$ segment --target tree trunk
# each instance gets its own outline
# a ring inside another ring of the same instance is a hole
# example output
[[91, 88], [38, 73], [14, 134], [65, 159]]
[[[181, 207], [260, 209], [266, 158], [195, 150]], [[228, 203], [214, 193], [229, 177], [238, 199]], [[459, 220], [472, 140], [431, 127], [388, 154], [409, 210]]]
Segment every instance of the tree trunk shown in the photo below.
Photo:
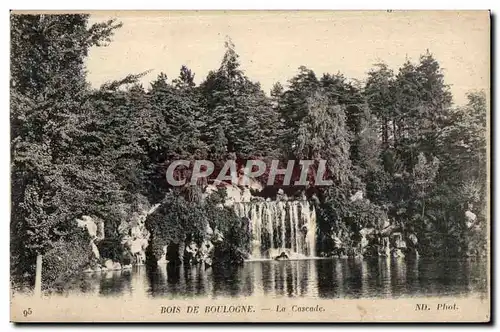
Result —
[[35, 286], [34, 293], [36, 297], [40, 297], [41, 295], [42, 274], [42, 255], [38, 255], [36, 261], [36, 267]]
[[393, 128], [393, 146], [396, 147], [397, 145], [397, 129], [396, 122], [393, 118], [392, 124]]
[[388, 140], [389, 137], [388, 132], [389, 128], [388, 124], [388, 120], [387, 117], [384, 117], [383, 122], [383, 134], [382, 132], [383, 138], [383, 148], [386, 149], [389, 147]]

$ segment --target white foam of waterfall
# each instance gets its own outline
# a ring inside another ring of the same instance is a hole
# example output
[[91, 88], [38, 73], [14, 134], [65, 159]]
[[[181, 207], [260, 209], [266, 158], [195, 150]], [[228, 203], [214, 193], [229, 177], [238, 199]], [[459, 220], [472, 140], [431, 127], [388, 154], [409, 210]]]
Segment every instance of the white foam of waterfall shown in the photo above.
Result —
[[285, 252], [289, 258], [298, 258], [315, 257], [316, 237], [316, 213], [314, 207], [307, 201], [269, 201], [265, 202], [239, 202], [234, 204], [234, 210], [238, 216], [249, 218], [252, 243], [251, 244], [251, 259], [273, 258]]
[[297, 202], [293, 202], [292, 206], [293, 226], [295, 231], [295, 235], [294, 239], [295, 241], [296, 253], [302, 254], [306, 254], [303, 252], [302, 239], [302, 235], [301, 226], [299, 226], [299, 221], [298, 206]]
[[293, 210], [294, 209], [290, 208], [288, 210], [289, 217], [290, 233], [290, 249], [291, 247], [292, 251], [297, 252], [296, 244], [295, 241], [295, 237], [296, 229], [295, 229], [293, 221], [294, 221]]
[[257, 258], [255, 259], [261, 258], [261, 254], [260, 250], [261, 246], [261, 231], [262, 221], [260, 207], [258, 204], [252, 204], [250, 211], [250, 219], [252, 246], [252, 257]]
[[280, 214], [281, 237], [280, 246], [284, 248], [285, 246], [286, 241], [285, 243], [286, 237], [285, 239], [286, 229], [285, 222], [286, 218], [285, 207], [284, 209], [285, 203], [283, 202], [278, 202], [278, 210]]

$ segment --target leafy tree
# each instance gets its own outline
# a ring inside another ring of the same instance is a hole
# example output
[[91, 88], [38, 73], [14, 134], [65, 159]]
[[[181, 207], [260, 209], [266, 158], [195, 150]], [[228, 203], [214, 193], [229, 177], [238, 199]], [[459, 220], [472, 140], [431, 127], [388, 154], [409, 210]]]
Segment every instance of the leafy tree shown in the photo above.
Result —
[[294, 151], [294, 155], [299, 159], [316, 160], [326, 160], [330, 177], [335, 180], [339, 185], [349, 181], [350, 162], [349, 155], [349, 136], [345, 124], [345, 114], [341, 106], [332, 106], [329, 102], [328, 98], [319, 92], [307, 99], [307, 115], [303, 117], [299, 124]]
[[195, 75], [187, 66], [183, 65], [180, 70], [180, 73], [178, 78], [173, 81], [174, 87], [181, 90], [185, 90], [192, 91], [192, 90], [196, 85], [194, 81]]
[[444, 81], [444, 76], [438, 63], [428, 50], [426, 54], [421, 56], [417, 72], [420, 78], [420, 94], [421, 106], [419, 109], [423, 114], [416, 118], [416, 123], [420, 132], [419, 139], [420, 151], [427, 153], [432, 153], [435, 149], [439, 132], [450, 125], [450, 109], [452, 101], [452, 97], [448, 87]]
[[[71, 228], [70, 222], [83, 214], [92, 214], [96, 208], [119, 192], [119, 188], [113, 180], [113, 175], [102, 168], [100, 164], [101, 159], [88, 155], [81, 155], [82, 151], [92, 150], [98, 143], [81, 130], [81, 125], [88, 120], [88, 87], [85, 80], [84, 61], [89, 47], [105, 45], [119, 25], [113, 21], [87, 26], [88, 15], [15, 15], [11, 16], [11, 133], [12, 187], [11, 250], [13, 276], [32, 271], [36, 255], [45, 252]], [[80, 142], [89, 142], [88, 146], [83, 147]]]
[[437, 143], [437, 137], [440, 130], [444, 130], [449, 124], [449, 114], [451, 103], [451, 95], [448, 87], [444, 82], [444, 77], [438, 63], [429, 52], [420, 58], [418, 67], [407, 61], [400, 70], [395, 81], [396, 114], [397, 134], [395, 134], [401, 144], [397, 146], [399, 153], [404, 160], [408, 170], [417, 162], [417, 157], [420, 152], [432, 154]]
[[280, 112], [284, 127], [284, 131], [281, 138], [285, 150], [285, 154], [291, 154], [296, 144], [295, 140], [300, 121], [307, 115], [308, 110], [308, 106], [307, 102], [319, 88], [319, 82], [314, 72], [302, 65], [299, 69], [299, 73], [289, 81], [289, 88], [282, 94]]
[[389, 140], [391, 131], [391, 123], [393, 124], [392, 135], [393, 135], [392, 139], [395, 140], [396, 130], [395, 132], [396, 123], [394, 120], [395, 115], [394, 84], [394, 76], [393, 71], [389, 69], [385, 63], [379, 63], [375, 65], [376, 69], [371, 70], [368, 74], [368, 77], [365, 88], [365, 93], [366, 99], [371, 111], [381, 120], [382, 143], [385, 150], [391, 145]]
[[284, 89], [280, 82], [276, 82], [271, 89], [270, 93], [271, 99], [273, 103], [273, 107], [277, 109], [279, 109], [282, 97], [283, 97]]
[[165, 197], [160, 206], [155, 212], [147, 217], [146, 222], [146, 227], [151, 234], [150, 241], [150, 249], [155, 260], [161, 259], [163, 254], [163, 247], [172, 244], [178, 245], [184, 242], [188, 236], [193, 236], [199, 244], [206, 226], [207, 222], [205, 215], [201, 206], [196, 202], [187, 201], [183, 196], [175, 192], [170, 192]]
[[220, 135], [220, 127], [224, 132], [225, 139], [227, 143], [226, 150], [230, 153], [236, 153], [237, 157], [244, 159], [257, 156], [268, 156], [273, 155], [275, 136], [274, 129], [277, 122], [277, 114], [273, 109], [269, 100], [261, 89], [260, 84], [251, 82], [240, 69], [239, 58], [232, 43], [229, 39], [226, 43], [226, 52], [218, 70], [210, 72], [200, 87], [203, 98], [202, 104], [205, 109], [204, 118], [207, 124], [205, 130], [208, 145], [212, 147], [219, 144], [217, 139]]
[[164, 246], [183, 243], [188, 237], [201, 246], [207, 225], [221, 233], [224, 239], [215, 243], [215, 249], [214, 264], [239, 264], [248, 257], [249, 249], [249, 239], [248, 224], [245, 224], [241, 218], [237, 217], [234, 211], [228, 207], [221, 207], [220, 203], [224, 200], [224, 196], [219, 197], [215, 194], [210, 196], [205, 200], [187, 200], [178, 191], [167, 194], [161, 205], [153, 214], [149, 215], [146, 221], [146, 226], [151, 234], [151, 251], [155, 260], [159, 260], [162, 256]]
[[[487, 113], [486, 96], [484, 92], [468, 93], [468, 104], [464, 107], [456, 109], [451, 115], [452, 125], [439, 132], [439, 137], [438, 150], [442, 160], [446, 160], [442, 174], [450, 181], [462, 181], [467, 178], [483, 183], [485, 183], [486, 177], [486, 166], [487, 128], [486, 119]], [[451, 179], [448, 174], [457, 174]]]
[[418, 161], [413, 170], [413, 183], [411, 184], [411, 188], [413, 191], [422, 208], [421, 214], [423, 218], [425, 215], [425, 200], [430, 190], [435, 182], [435, 178], [437, 174], [439, 166], [439, 160], [435, 156], [431, 163], [427, 161], [423, 153], [420, 153], [418, 157]]
[[[78, 270], [79, 264], [70, 263], [74, 257], [86, 265], [88, 248], [80, 250], [68, 242], [83, 243], [75, 238], [74, 220], [84, 214], [104, 219], [106, 240], [98, 245], [111, 256], [120, 259], [120, 224], [149, 203], [161, 202], [160, 208], [148, 217], [146, 224], [152, 235], [150, 250], [157, 259], [167, 244], [179, 246], [188, 239], [200, 242], [206, 235], [206, 225], [221, 232], [225, 240], [216, 244], [215, 264], [239, 264], [249, 253], [249, 221], [237, 217], [231, 209], [221, 206], [224, 198], [213, 195], [203, 199], [202, 187], [170, 188], [165, 179], [166, 168], [174, 160], [211, 159], [219, 170], [227, 159], [235, 160], [239, 166], [249, 159], [279, 159], [282, 164], [291, 159], [314, 159], [316, 170], [309, 174], [309, 180], [316, 179], [320, 161], [327, 161], [324, 179], [334, 181], [332, 186], [298, 188], [316, 197], [320, 243], [340, 234], [352, 246], [362, 227], [378, 227], [388, 214], [403, 231], [417, 236], [425, 254], [469, 255], [485, 245], [487, 193], [487, 101], [484, 93], [470, 93], [467, 106], [452, 108], [452, 97], [438, 62], [428, 51], [415, 64], [408, 61], [395, 73], [385, 63], [375, 64], [363, 86], [339, 73], [318, 75], [303, 65], [285, 87], [276, 82], [267, 97], [259, 84], [245, 75], [233, 44], [229, 39], [219, 68], [211, 71], [198, 87], [195, 83], [195, 74], [185, 66], [181, 67], [178, 77], [170, 81], [166, 74], [160, 74], [146, 91], [137, 81], [144, 73], [105, 83], [98, 89], [91, 89], [85, 78], [84, 60], [90, 47], [106, 45], [120, 24], [110, 21], [89, 26], [87, 15], [11, 15], [11, 146], [12, 174], [11, 263], [14, 277], [33, 272], [36, 254], [46, 254], [52, 272], [62, 267]], [[465, 211], [476, 214], [476, 221], [472, 226], [466, 222]], [[366, 193], [365, 199], [351, 200], [357, 190]], [[178, 169], [179, 176], [189, 176], [189, 170]], [[66, 257], [59, 267], [57, 257]]]

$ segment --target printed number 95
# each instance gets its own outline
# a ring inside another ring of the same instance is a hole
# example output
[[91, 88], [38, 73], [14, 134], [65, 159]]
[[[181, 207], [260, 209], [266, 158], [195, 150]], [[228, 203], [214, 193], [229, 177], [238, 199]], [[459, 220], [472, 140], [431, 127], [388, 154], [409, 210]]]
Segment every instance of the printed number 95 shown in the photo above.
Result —
[[23, 310], [23, 316], [26, 317], [32, 314], [32, 310], [33, 309], [29, 308], [25, 310]]

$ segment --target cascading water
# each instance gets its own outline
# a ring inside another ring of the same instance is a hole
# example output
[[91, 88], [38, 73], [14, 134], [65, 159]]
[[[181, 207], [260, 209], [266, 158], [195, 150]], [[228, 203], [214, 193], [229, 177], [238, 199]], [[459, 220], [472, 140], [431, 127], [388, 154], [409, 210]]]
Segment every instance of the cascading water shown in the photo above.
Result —
[[297, 258], [314, 257], [316, 254], [316, 213], [314, 207], [305, 201], [273, 201], [251, 202], [242, 202], [234, 203], [234, 209], [238, 216], [248, 218], [250, 221], [251, 237], [252, 241], [251, 246], [251, 259], [273, 258], [285, 252], [289, 258]]

